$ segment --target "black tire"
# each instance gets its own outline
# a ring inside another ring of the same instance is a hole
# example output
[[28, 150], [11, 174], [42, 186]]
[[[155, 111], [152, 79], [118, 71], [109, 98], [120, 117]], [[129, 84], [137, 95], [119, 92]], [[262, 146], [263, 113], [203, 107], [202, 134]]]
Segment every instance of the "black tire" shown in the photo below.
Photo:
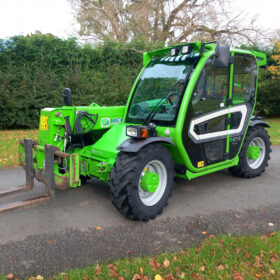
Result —
[[[168, 199], [171, 195], [171, 189], [174, 183], [174, 178], [176, 174], [174, 170], [174, 163], [170, 154], [167, 148], [159, 144], [149, 144], [136, 153], [130, 153], [120, 152], [117, 157], [115, 164], [112, 170], [110, 182], [111, 196], [113, 205], [126, 217], [133, 220], [147, 221], [150, 219], [154, 219], [157, 215], [162, 213], [162, 209], [168, 204]], [[142, 201], [139, 194], [138, 187], [140, 176], [145, 166], [153, 160], [157, 160], [164, 164], [166, 171], [167, 177], [165, 190], [160, 199], [155, 205], [149, 206], [145, 205]]]
[[[234, 175], [238, 177], [249, 178], [255, 177], [261, 175], [265, 170], [265, 169], [268, 165], [268, 160], [270, 159], [271, 147], [270, 137], [267, 132], [263, 127], [259, 126], [256, 126], [252, 128], [249, 128], [246, 136], [243, 143], [243, 146], [240, 152], [239, 157], [239, 161], [238, 165], [233, 167], [229, 168], [229, 171]], [[251, 141], [256, 138], [261, 138], [263, 141], [265, 145], [265, 154], [263, 159], [262, 162], [259, 167], [255, 168], [251, 168], [248, 162], [247, 157], [248, 148], [251, 142]]]

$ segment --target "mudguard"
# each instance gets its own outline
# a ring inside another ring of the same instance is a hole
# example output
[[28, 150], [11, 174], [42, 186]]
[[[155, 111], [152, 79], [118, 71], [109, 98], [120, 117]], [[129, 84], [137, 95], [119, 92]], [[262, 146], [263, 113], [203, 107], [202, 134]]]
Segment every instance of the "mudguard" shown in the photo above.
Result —
[[130, 138], [126, 140], [117, 147], [118, 150], [124, 152], [137, 152], [142, 148], [147, 145], [151, 143], [157, 142], [162, 143], [174, 144], [172, 141], [172, 139], [168, 137], [148, 137], [148, 138], [141, 140], [134, 138]]
[[263, 117], [256, 116], [252, 116], [249, 126], [250, 127], [258, 126], [267, 127], [271, 127], [265, 122]]

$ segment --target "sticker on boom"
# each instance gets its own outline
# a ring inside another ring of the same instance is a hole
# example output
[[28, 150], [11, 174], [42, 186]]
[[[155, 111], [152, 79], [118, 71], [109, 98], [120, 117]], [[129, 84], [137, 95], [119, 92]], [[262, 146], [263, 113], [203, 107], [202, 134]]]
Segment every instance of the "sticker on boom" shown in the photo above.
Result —
[[123, 120], [123, 118], [111, 118], [111, 119], [107, 117], [106, 118], [102, 118], [101, 121], [101, 127], [107, 127], [117, 124], [121, 124]]
[[204, 167], [204, 161], [201, 161], [197, 163], [197, 167], [199, 168]]
[[40, 130], [48, 130], [48, 117], [46, 116], [41, 116], [40, 123]]

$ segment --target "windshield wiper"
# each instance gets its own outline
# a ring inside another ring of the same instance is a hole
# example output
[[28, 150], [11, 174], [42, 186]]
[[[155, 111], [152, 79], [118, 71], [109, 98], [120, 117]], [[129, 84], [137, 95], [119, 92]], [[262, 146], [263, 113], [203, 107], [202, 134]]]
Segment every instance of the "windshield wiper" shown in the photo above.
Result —
[[144, 125], [148, 124], [154, 117], [157, 113], [159, 109], [160, 107], [161, 109], [161, 103], [162, 103], [168, 99], [168, 98], [174, 94], [173, 92], [170, 92], [175, 89], [176, 86], [181, 84], [182, 86], [184, 83], [184, 81], [177, 81], [172, 87], [167, 90], [167, 96], [164, 97], [159, 100], [158, 102], [145, 119], [144, 118], [143, 125]]

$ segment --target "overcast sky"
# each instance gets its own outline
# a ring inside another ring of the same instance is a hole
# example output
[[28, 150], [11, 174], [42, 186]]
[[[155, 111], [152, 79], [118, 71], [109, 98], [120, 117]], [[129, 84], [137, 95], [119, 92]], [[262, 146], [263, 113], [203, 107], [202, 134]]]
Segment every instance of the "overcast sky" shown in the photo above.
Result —
[[[0, 0], [0, 38], [7, 38], [16, 35], [24, 35], [35, 32], [37, 30], [43, 33], [51, 33], [59, 37], [66, 38], [72, 36], [76, 36], [79, 28], [75, 20], [71, 6], [68, 0]], [[271, 30], [276, 29], [280, 29], [279, 11], [280, 9], [280, 0], [232, 0], [233, 5], [238, 9], [245, 10], [247, 15], [258, 15], [258, 18], [260, 25]]]

